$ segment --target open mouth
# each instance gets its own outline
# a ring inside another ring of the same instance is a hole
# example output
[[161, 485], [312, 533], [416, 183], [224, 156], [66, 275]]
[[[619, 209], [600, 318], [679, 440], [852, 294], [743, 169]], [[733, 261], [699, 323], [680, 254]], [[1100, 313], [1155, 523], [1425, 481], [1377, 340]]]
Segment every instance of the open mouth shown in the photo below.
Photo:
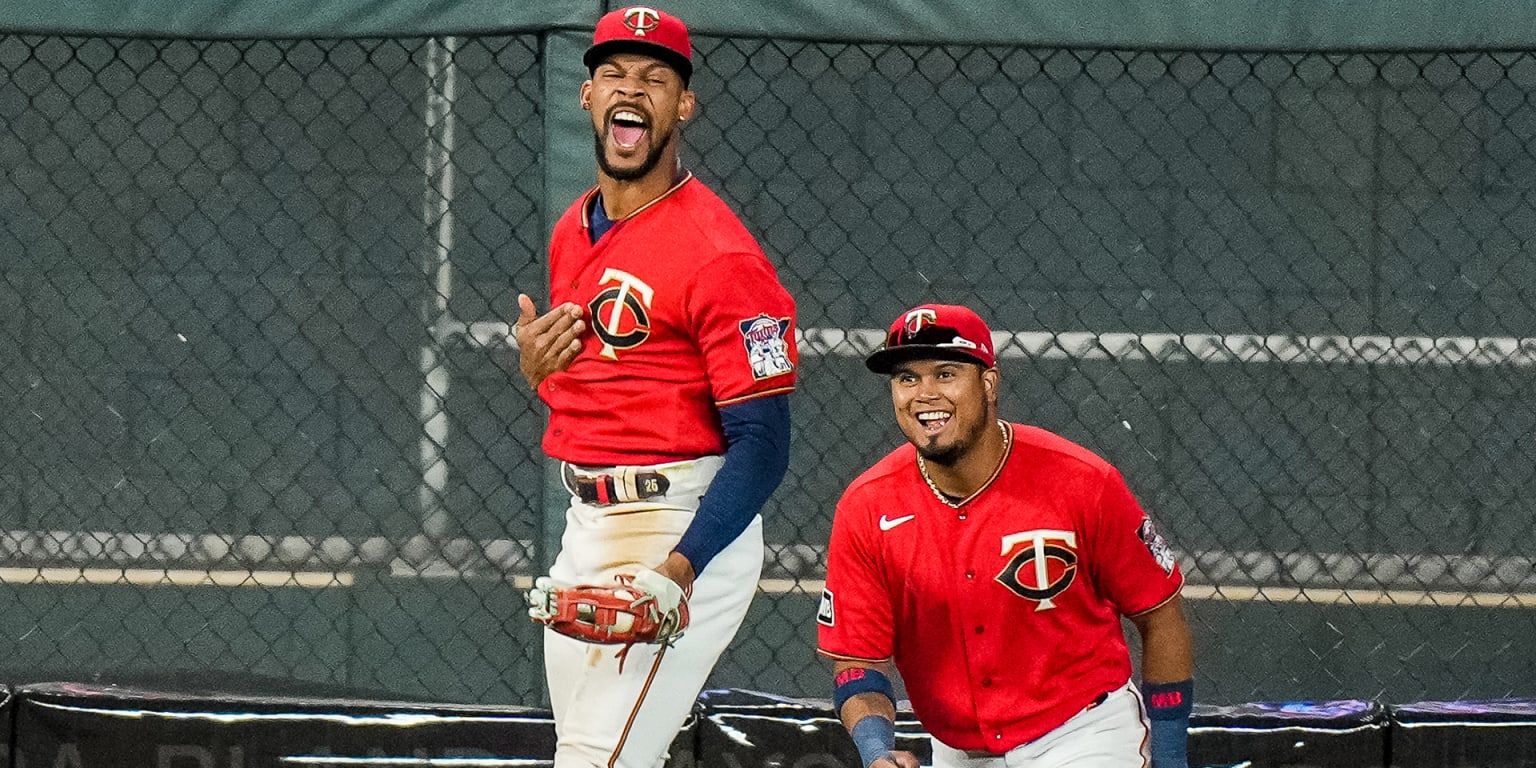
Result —
[[946, 425], [952, 417], [952, 412], [946, 411], [924, 411], [916, 415], [917, 421], [930, 433], [939, 431]]
[[614, 112], [610, 119], [610, 133], [615, 143], [621, 148], [630, 149], [638, 145], [645, 135], [648, 125], [645, 118], [634, 110], [621, 109]]

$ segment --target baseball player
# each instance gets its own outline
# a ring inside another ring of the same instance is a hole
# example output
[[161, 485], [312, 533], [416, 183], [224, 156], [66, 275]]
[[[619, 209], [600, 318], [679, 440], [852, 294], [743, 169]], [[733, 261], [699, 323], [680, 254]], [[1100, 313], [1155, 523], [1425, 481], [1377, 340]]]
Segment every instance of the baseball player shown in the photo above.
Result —
[[[867, 768], [916, 768], [915, 755], [894, 749], [892, 664], [902, 678], [914, 713], [932, 736], [933, 765], [942, 768], [1058, 767], [1137, 768], [1184, 768], [1186, 733], [1193, 691], [1190, 635], [1178, 597], [1183, 579], [1172, 552], [1113, 467], [1081, 446], [1041, 429], [998, 419], [998, 372], [991, 333], [983, 320], [966, 307], [930, 304], [914, 308], [893, 322], [884, 345], [865, 361], [869, 370], [888, 375], [896, 420], [908, 441], [854, 480], [837, 505], [829, 549], [826, 587], [818, 613], [819, 652], [834, 661], [834, 703]], [[1136, 687], [1120, 617], [1129, 617], [1142, 635], [1142, 684]]]
[[[757, 586], [763, 553], [760, 509], [786, 473], [790, 437], [789, 395], [796, 382], [795, 305], [755, 240], [723, 201], [682, 166], [678, 155], [682, 127], [695, 111], [695, 94], [688, 88], [693, 66], [688, 30], [680, 18], [636, 5], [601, 16], [584, 59], [591, 76], [580, 88], [579, 106], [591, 114], [598, 182], [562, 215], [552, 232], [549, 259], [551, 311], [538, 315], [532, 298], [522, 295], [515, 329], [523, 375], [550, 410], [542, 448], [559, 461], [570, 498], [560, 551], [549, 572], [528, 595], [531, 617], [550, 626], [543, 634], [547, 680], [557, 733], [556, 768], [659, 767], [719, 656], [741, 624]], [[649, 613], [618, 618], [608, 604], [576, 602], [582, 585], [600, 585]], [[633, 634], [640, 622], [651, 626], [647, 638]]]

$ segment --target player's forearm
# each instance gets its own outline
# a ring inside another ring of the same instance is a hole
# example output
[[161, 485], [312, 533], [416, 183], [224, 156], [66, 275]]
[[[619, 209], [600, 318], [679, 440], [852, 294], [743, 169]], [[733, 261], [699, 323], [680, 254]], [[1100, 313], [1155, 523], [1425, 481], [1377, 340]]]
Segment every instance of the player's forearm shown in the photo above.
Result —
[[834, 663], [834, 705], [842, 723], [851, 731], [855, 725], [866, 717], [873, 715], [894, 721], [895, 713], [894, 694], [889, 675], [891, 670], [888, 663], [841, 661]]
[[834, 666], [834, 708], [854, 742], [862, 764], [868, 768], [889, 762], [903, 768], [916, 765], [915, 756], [895, 751], [895, 734], [894, 730], [895, 710], [893, 687], [887, 674], [890, 665], [874, 665], [840, 660]]
[[1169, 683], [1190, 679], [1193, 674], [1193, 654], [1191, 633], [1183, 613], [1180, 599], [1176, 597], [1153, 611], [1133, 619], [1141, 635], [1143, 654], [1141, 667], [1143, 681], [1155, 683]]
[[1143, 679], [1141, 687], [1144, 696], [1151, 728], [1151, 751], [1153, 768], [1185, 768], [1187, 764], [1187, 732], [1193, 704], [1194, 690], [1191, 637], [1179, 598], [1176, 597], [1153, 611], [1133, 619], [1141, 635], [1143, 651]]
[[847, 701], [840, 712], [840, 718], [845, 728], [851, 732], [856, 724], [868, 716], [878, 716], [894, 722], [896, 713], [894, 706], [890, 699], [880, 694], [874, 693], [865, 693], [854, 696]]
[[790, 420], [787, 394], [736, 403], [722, 410], [721, 417], [727, 440], [727, 448], [722, 465], [701, 500], [693, 521], [675, 548], [677, 553], [686, 558], [696, 572], [701, 572], [711, 559], [739, 536], [781, 482], [787, 470], [789, 460]]

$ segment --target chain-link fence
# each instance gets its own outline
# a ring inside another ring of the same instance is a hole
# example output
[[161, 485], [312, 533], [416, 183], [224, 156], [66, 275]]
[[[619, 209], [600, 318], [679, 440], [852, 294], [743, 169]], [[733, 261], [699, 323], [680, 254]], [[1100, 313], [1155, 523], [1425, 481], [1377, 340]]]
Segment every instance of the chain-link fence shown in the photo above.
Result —
[[[766, 510], [765, 578], [751, 617], [712, 682], [792, 695], [825, 695], [828, 675], [811, 648], [832, 503], [850, 478], [897, 443], [884, 383], [860, 364], [896, 312], [930, 299], [972, 304], [1003, 334], [1004, 415], [1061, 432], [1115, 461], [1184, 557], [1203, 699], [1489, 697], [1532, 692], [1536, 372], [1536, 56], [1521, 53], [1265, 53], [910, 46], [701, 38], [685, 160], [743, 214], [799, 301], [803, 359], [790, 475]], [[544, 413], [518, 377], [505, 336], [519, 290], [543, 295], [545, 116], [576, 101], [543, 93], [541, 38], [534, 36], [366, 40], [172, 40], [0, 35], [0, 359], [6, 407], [0, 411], [0, 616], [10, 681], [122, 675], [251, 676], [442, 700], [537, 703], [543, 695], [540, 651], [518, 593], [550, 558], [550, 488], [538, 443]]]

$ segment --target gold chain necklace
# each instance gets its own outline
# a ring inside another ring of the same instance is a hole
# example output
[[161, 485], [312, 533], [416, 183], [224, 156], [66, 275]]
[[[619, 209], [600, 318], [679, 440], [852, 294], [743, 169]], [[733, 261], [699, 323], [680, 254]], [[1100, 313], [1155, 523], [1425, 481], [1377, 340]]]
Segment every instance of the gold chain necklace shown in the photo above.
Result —
[[[939, 501], [952, 508], [957, 508], [969, 498], [954, 501], [947, 495], [941, 491], [929, 475], [924, 458], [919, 451], [917, 455], [917, 462], [921, 477]], [[985, 489], [1000, 473], [1008, 455], [1011, 444], [1011, 432], [1004, 421], [998, 419], [997, 424], [1002, 434], [1004, 442], [1002, 455], [997, 466], [991, 476], [981, 487]]]

